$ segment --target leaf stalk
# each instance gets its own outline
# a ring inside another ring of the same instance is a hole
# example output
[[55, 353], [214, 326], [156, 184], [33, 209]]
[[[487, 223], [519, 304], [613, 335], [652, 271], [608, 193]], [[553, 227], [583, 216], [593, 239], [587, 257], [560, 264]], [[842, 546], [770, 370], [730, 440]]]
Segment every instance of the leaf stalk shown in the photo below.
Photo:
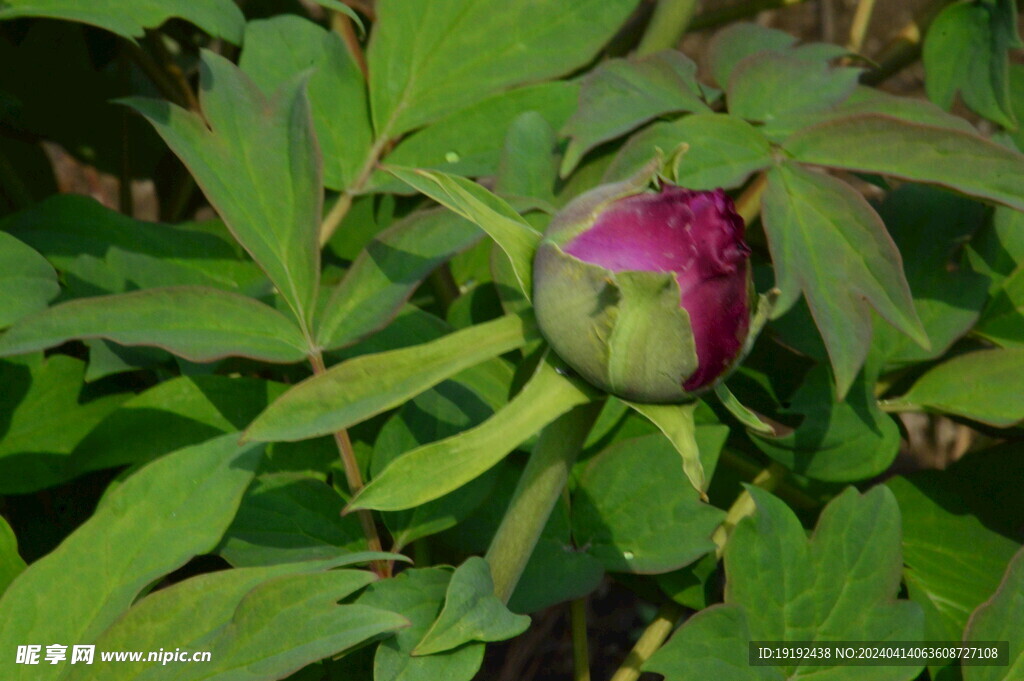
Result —
[[648, 626], [610, 681], [636, 681], [642, 673], [641, 667], [664, 643], [673, 630], [683, 611], [681, 606], [672, 601], [667, 601], [660, 609], [653, 620]]
[[602, 402], [597, 401], [574, 408], [544, 428], [523, 472], [508, 508], [485, 556], [491, 568], [496, 594], [505, 604], [509, 601], [555, 505], [563, 491], [573, 464], [602, 406]]
[[[343, 465], [349, 492], [353, 495], [357, 494], [364, 486], [361, 472], [347, 430], [343, 429], [332, 433]], [[381, 540], [371, 511], [363, 509], [356, 512], [367, 540], [368, 550], [378, 552], [383, 551]], [[373, 571], [380, 577], [385, 578], [391, 576], [391, 565], [381, 560], [372, 561]], [[308, 357], [316, 375], [322, 375], [326, 370], [321, 353], [317, 352]]]

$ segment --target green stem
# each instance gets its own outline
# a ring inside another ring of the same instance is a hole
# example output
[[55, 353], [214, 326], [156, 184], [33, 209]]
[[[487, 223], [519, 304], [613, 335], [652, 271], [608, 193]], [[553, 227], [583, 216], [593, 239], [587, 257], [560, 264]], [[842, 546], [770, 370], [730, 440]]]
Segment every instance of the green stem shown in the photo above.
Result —
[[862, 74], [860, 82], [866, 85], [877, 85], [916, 61], [921, 55], [922, 39], [931, 23], [945, 7], [953, 2], [953, 0], [933, 0], [915, 14], [914, 18], [899, 31], [894, 39], [875, 57], [878, 67]]
[[355, 195], [361, 191], [373, 173], [378, 163], [390, 144], [390, 139], [383, 133], [369, 150], [363, 166], [356, 177], [341, 194], [321, 224], [319, 234], [321, 248], [327, 243], [350, 208]]
[[[717, 546], [716, 557], [721, 558], [728, 540], [732, 532], [742, 519], [753, 514], [755, 507], [754, 501], [748, 490], [744, 489], [738, 496], [728, 511], [725, 519], [712, 536], [712, 540]], [[752, 480], [750, 484], [769, 491], [774, 491], [786, 474], [785, 468], [779, 464], [773, 462]]]
[[680, 605], [670, 601], [663, 605], [652, 622], [648, 626], [613, 677], [610, 681], [636, 681], [641, 674], [641, 667], [663, 644], [674, 628], [683, 611]]
[[694, 16], [697, 6], [697, 0], [658, 0], [655, 10], [636, 50], [636, 56], [642, 56], [647, 55], [663, 49], [675, 49]]
[[588, 600], [584, 597], [572, 601], [570, 614], [571, 620], [574, 667], [574, 681], [591, 681], [587, 632], [586, 607]]
[[859, 52], [863, 45], [871, 18], [875, 4], [875, 0], [858, 0], [858, 2], [852, 22], [850, 32], [848, 47], [852, 52]]
[[503, 602], [508, 602], [534, 549], [544, 527], [566, 483], [571, 468], [602, 406], [601, 402], [593, 402], [573, 409], [557, 419], [543, 430], [517, 486], [509, 506], [485, 556], [491, 568], [496, 594]]
[[[364, 486], [362, 477], [352, 444], [347, 431], [343, 429], [332, 434], [333, 435], [343, 466], [349, 491], [354, 497]], [[368, 550], [378, 552], [383, 551], [381, 540], [371, 511], [362, 508], [357, 514], [367, 541]], [[373, 571], [381, 578], [391, 577], [392, 565], [383, 561], [377, 560], [372, 562]], [[326, 370], [322, 357], [318, 352], [310, 355], [309, 359], [315, 375], [322, 375]]]

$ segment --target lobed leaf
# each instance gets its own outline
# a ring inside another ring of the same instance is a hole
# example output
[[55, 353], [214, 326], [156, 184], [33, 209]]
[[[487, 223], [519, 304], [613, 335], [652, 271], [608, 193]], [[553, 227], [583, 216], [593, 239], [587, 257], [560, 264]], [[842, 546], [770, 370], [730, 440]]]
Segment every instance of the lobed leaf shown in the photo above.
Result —
[[[697, 491], [686, 481], [679, 464], [679, 454], [671, 442], [660, 433], [637, 438], [622, 440], [610, 446], [587, 463], [572, 499], [572, 530], [576, 545], [583, 547], [610, 571], [646, 574], [669, 572], [691, 563], [715, 548], [710, 536], [724, 519], [724, 513], [719, 509], [701, 502]], [[696, 435], [698, 446], [707, 458], [716, 459], [727, 435], [723, 428], [701, 426]]]
[[877, 173], [916, 182], [941, 185], [969, 195], [1024, 210], [1024, 155], [971, 133], [908, 122], [879, 114], [862, 114], [822, 123], [800, 131], [786, 141], [785, 148], [799, 162], [862, 172]]
[[729, 78], [727, 92], [730, 113], [747, 120], [765, 122], [783, 119], [790, 115], [825, 109], [844, 101], [856, 88], [861, 69], [849, 67], [830, 67], [824, 60], [812, 60], [796, 51], [781, 52], [761, 52], [744, 59], [736, 65]]
[[727, 87], [733, 72], [739, 63], [746, 58], [759, 53], [784, 51], [796, 42], [796, 37], [782, 30], [765, 27], [753, 23], [737, 22], [724, 28], [716, 34], [709, 47], [708, 59], [710, 72], [716, 82], [722, 87]]
[[[323, 155], [324, 185], [341, 192], [357, 181], [373, 142], [373, 138], [366, 85], [362, 72], [339, 35], [297, 15], [287, 14], [267, 19], [251, 21], [246, 25], [244, 47], [238, 65], [268, 97], [297, 77], [312, 69], [307, 88], [311, 112], [318, 142]], [[353, 15], [354, 11], [338, 1], [332, 8]]]
[[812, 678], [833, 680], [910, 681], [918, 676], [921, 667], [875, 667], [779, 665], [775, 667], [750, 667], [748, 663], [748, 641], [920, 641], [923, 633], [922, 613], [916, 604], [896, 598], [900, 587], [900, 512], [890, 490], [878, 486], [862, 496], [851, 488], [832, 500], [822, 513], [815, 532], [809, 540], [796, 515], [781, 501], [757, 487], [748, 487], [757, 508], [755, 515], [741, 520], [725, 548], [726, 591], [724, 605], [710, 608], [685, 623], [644, 668], [664, 674], [667, 681], [681, 681], [694, 672], [725, 672], [728, 678], [772, 680]]
[[1017, 33], [1016, 4], [1007, 0], [995, 0], [991, 2], [962, 3], [946, 7], [929, 26], [923, 45], [922, 57], [926, 73], [925, 84], [928, 96], [943, 108], [949, 110], [958, 91], [969, 108], [1006, 128], [1016, 128], [1016, 118], [1010, 102], [1009, 73], [1009, 50], [1023, 46]]
[[605, 174], [605, 180], [615, 181], [632, 176], [653, 158], [659, 149], [665, 152], [685, 146], [672, 168], [674, 183], [691, 189], [708, 190], [720, 187], [731, 188], [742, 185], [752, 173], [771, 165], [773, 154], [770, 144], [757, 128], [738, 118], [723, 114], [693, 114], [671, 122], [660, 122], [631, 137], [621, 149]]
[[479, 643], [469, 643], [453, 650], [429, 656], [413, 656], [412, 651], [436, 619], [441, 610], [451, 576], [449, 570], [441, 568], [407, 569], [396, 577], [373, 584], [358, 599], [358, 603], [376, 608], [402, 613], [411, 623], [409, 627], [398, 631], [396, 635], [385, 640], [377, 647], [373, 664], [373, 681], [470, 681], [475, 675], [483, 660], [484, 645]]
[[637, 0], [528, 0], [511, 6], [499, 0], [454, 0], [443, 3], [423, 3], [416, 0], [383, 0], [376, 5], [377, 20], [367, 53], [373, 121], [378, 138], [393, 138], [513, 86], [540, 81], [568, 73], [586, 64], [620, 27], [637, 4]]
[[[9, 650], [28, 641], [59, 641], [86, 644], [94, 642], [133, 602], [146, 585], [186, 563], [192, 556], [211, 551], [232, 519], [245, 489], [250, 483], [261, 452], [261, 445], [237, 446], [237, 432], [173, 453], [144, 467], [113, 490], [95, 513], [52, 552], [34, 563], [15, 580], [0, 600], [0, 608], [6, 615], [0, 622], [0, 645]], [[9, 680], [44, 681], [60, 677], [66, 668], [54, 665], [18, 665], [9, 671]], [[63, 598], [40, 598], [40, 594], [66, 594]], [[77, 588], [88, 583], [89, 589]]]
[[305, 93], [307, 74], [287, 81], [269, 101], [254, 83], [231, 62], [212, 52], [204, 51], [201, 64], [200, 95], [203, 117], [162, 101], [133, 98], [124, 102], [146, 117], [188, 169], [233, 234], [269, 276], [304, 329], [308, 328], [313, 316], [319, 281], [319, 255], [318, 232], [322, 209], [321, 161], [313, 128], [308, 98]]
[[847, 393], [867, 355], [871, 336], [870, 304], [888, 321], [923, 347], [927, 347], [929, 341], [915, 310], [909, 288], [903, 273], [901, 256], [879, 217], [862, 196], [845, 183], [831, 177], [809, 171], [793, 164], [782, 164], [769, 171], [767, 188], [763, 201], [763, 215], [780, 295], [772, 316], [778, 317], [792, 306], [802, 290], [824, 340], [835, 373], [837, 393], [841, 397]]
[[470, 642], [489, 642], [505, 640], [519, 635], [530, 626], [530, 617], [513, 614], [495, 594], [489, 564], [482, 558], [474, 556], [467, 559], [452, 575], [447, 588], [444, 607], [437, 619], [412, 651], [413, 656], [431, 655], [451, 650]]
[[684, 112], [710, 112], [700, 84], [696, 78], [697, 65], [679, 51], [664, 50], [649, 55], [627, 59], [613, 59], [601, 63], [587, 74], [582, 81], [578, 107], [561, 132], [570, 139], [560, 167], [560, 175], [565, 178], [574, 170], [584, 155], [600, 144], [625, 134], [648, 122], [666, 114]]

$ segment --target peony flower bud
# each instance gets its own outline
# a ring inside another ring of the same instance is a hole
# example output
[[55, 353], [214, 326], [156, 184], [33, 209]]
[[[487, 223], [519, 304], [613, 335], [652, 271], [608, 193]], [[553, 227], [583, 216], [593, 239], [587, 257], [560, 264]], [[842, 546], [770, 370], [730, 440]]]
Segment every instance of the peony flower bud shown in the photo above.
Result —
[[597, 188], [577, 198], [554, 217], [536, 254], [534, 277], [534, 305], [541, 332], [562, 359], [592, 384], [628, 400], [652, 403], [680, 402], [711, 386], [728, 372], [739, 356], [750, 328], [751, 298], [749, 250], [743, 239], [744, 225], [724, 191], [693, 191], [665, 184], [658, 193], [646, 191], [635, 180]]

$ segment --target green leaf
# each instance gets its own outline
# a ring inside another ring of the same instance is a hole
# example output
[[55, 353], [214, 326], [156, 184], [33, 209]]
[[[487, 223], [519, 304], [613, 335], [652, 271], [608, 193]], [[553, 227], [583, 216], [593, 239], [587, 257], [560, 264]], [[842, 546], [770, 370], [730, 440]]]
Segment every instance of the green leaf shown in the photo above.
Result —
[[[696, 426], [694, 420], [694, 412], [699, 403], [695, 401], [688, 404], [674, 405], [626, 403], [653, 423], [671, 442], [682, 459], [682, 468], [688, 480], [704, 501], [707, 501], [706, 494], [707, 486], [710, 475], [706, 475], [701, 453], [696, 438]], [[728, 433], [726, 428], [721, 441], [715, 449], [713, 458], [710, 452], [704, 454], [712, 471], [717, 460], [717, 454]]]
[[[91, 643], [130, 606], [141, 591], [151, 582], [185, 564], [192, 556], [211, 551], [232, 519], [260, 456], [261, 446], [237, 447], [237, 432], [179, 451], [143, 467], [111, 492], [95, 513], [55, 550], [30, 566], [12, 583], [0, 601], [0, 609], [8, 615], [0, 622], [0, 643], [5, 650], [30, 640]], [[8, 679], [42, 681], [57, 678], [64, 670], [63, 666], [15, 666]], [[76, 587], [88, 583], [88, 590]]]
[[1019, 389], [1019, 378], [1024, 370], [1024, 348], [980, 350], [957, 356], [931, 369], [920, 378], [903, 397], [893, 400], [894, 405], [915, 405], [936, 411], [954, 414], [998, 427], [1007, 427], [1024, 420], [1024, 398]]
[[304, 474], [286, 472], [260, 475], [244, 496], [235, 519], [227, 530], [217, 552], [235, 567], [259, 566], [334, 557], [367, 548], [359, 520], [354, 516], [340, 518], [344, 501], [338, 493], [323, 481]]
[[12, 581], [26, 568], [26, 564], [18, 553], [17, 540], [13, 531], [4, 519], [0, 516], [0, 597]]
[[227, 59], [206, 50], [202, 56], [200, 84], [203, 117], [162, 101], [134, 98], [124, 102], [145, 116], [192, 173], [201, 189], [234, 235], [269, 276], [304, 328], [308, 328], [315, 308], [319, 278], [318, 232], [322, 209], [321, 164], [305, 89], [307, 75], [287, 81], [269, 101], [252, 81]]
[[836, 401], [835, 385], [826, 365], [819, 364], [810, 371], [782, 413], [803, 415], [803, 419], [795, 430], [778, 438], [755, 434], [752, 439], [755, 445], [774, 459], [795, 472], [815, 479], [833, 482], [844, 482], [868, 479], [885, 471], [896, 457], [900, 444], [900, 431], [894, 420], [878, 408], [873, 390], [875, 382], [867, 377], [874, 372], [866, 370], [856, 377], [843, 402]]
[[473, 641], [484, 642], [502, 641], [519, 635], [530, 626], [530, 618], [523, 615], [514, 615], [494, 593], [494, 585], [488, 563], [482, 558], [474, 556], [466, 560], [453, 574], [447, 588], [444, 607], [437, 619], [412, 651], [412, 655], [425, 656], [451, 650]]
[[[71, 457], [75, 472], [79, 474], [105, 468], [142, 463], [187, 446], [195, 445], [222, 434], [243, 429], [277, 396], [283, 392], [284, 386], [278, 383], [252, 378], [211, 375], [179, 376], [163, 382], [121, 403], [116, 410], [108, 414], [75, 445]], [[56, 413], [63, 419], [67, 412], [60, 408]]]
[[925, 613], [925, 638], [931, 640], [960, 640], [971, 613], [996, 590], [1007, 566], [1020, 544], [985, 527], [965, 504], [951, 479], [951, 472], [924, 471], [907, 477], [896, 477], [886, 482], [899, 503], [903, 526], [903, 545], [904, 575], [910, 598], [921, 605]]
[[[497, 172], [501, 158], [501, 149], [494, 141], [502, 138], [515, 120], [526, 112], [536, 112], [556, 130], [563, 126], [575, 108], [580, 86], [576, 82], [555, 81], [532, 85], [497, 94], [469, 107], [458, 111], [404, 138], [387, 157], [387, 163], [401, 166], [440, 170], [465, 177], [491, 176]], [[391, 191], [405, 193], [409, 191], [406, 185], [381, 170], [371, 175], [367, 191]]]
[[836, 106], [824, 110], [808, 111], [787, 114], [784, 118], [767, 123], [759, 129], [768, 138], [777, 143], [783, 143], [791, 135], [803, 129], [827, 121], [868, 114], [875, 114], [900, 119], [906, 122], [956, 130], [974, 135], [978, 132], [967, 120], [944, 111], [930, 101], [894, 95], [868, 86], [857, 86], [848, 98]]
[[[813, 536], [808, 540], [794, 513], [781, 501], [758, 488], [748, 487], [758, 509], [754, 517], [741, 520], [725, 548], [726, 603], [740, 605], [747, 611], [752, 635], [757, 640], [841, 641], [846, 640], [918, 640], [921, 634], [922, 615], [916, 604], [896, 599], [900, 581], [900, 512], [893, 494], [886, 487], [877, 487], [862, 495], [851, 487], [830, 502], [822, 513]], [[915, 678], [917, 670], [911, 668], [866, 670], [869, 678]]]
[[749, 665], [748, 659], [748, 642], [752, 640], [744, 608], [732, 605], [719, 604], [699, 611], [688, 619], [685, 626], [679, 629], [668, 643], [657, 650], [643, 666], [644, 670], [664, 675], [666, 681], [687, 681], [691, 679], [728, 679], [732, 681], [781, 681], [786, 677], [775, 667]]
[[1016, 271], [1003, 282], [993, 298], [983, 312], [982, 317], [974, 331], [978, 335], [1003, 347], [1012, 348], [1024, 348], [1024, 267]]
[[[456, 379], [443, 382], [409, 401], [385, 424], [375, 442], [371, 467], [372, 476], [376, 477], [397, 457], [420, 446], [452, 436], [482, 423], [507, 402], [507, 396], [511, 386], [512, 372], [501, 360], [495, 359], [463, 372]], [[447, 495], [407, 511], [384, 514], [384, 520], [398, 548], [407, 546], [416, 539], [446, 530], [473, 514], [484, 501], [490, 499], [498, 476], [495, 469]], [[500, 403], [491, 404], [477, 377], [486, 378], [485, 374], [501, 375], [495, 386], [501, 389]]]
[[679, 51], [665, 50], [638, 58], [609, 60], [601, 63], [583, 78], [578, 107], [561, 132], [569, 139], [559, 174], [564, 178], [574, 170], [583, 156], [601, 143], [617, 138], [662, 115], [683, 112], [711, 112], [704, 100], [701, 86], [696, 78], [697, 65]]
[[422, 3], [417, 0], [384, 0], [376, 6], [377, 19], [368, 52], [371, 98], [374, 126], [379, 138], [393, 138], [481, 100], [495, 92], [569, 73], [589, 62], [621, 26], [637, 4], [636, 0], [532, 0], [511, 6], [498, 0], [456, 0], [442, 4]]
[[[991, 307], [1000, 297], [1000, 292], [1007, 280], [1015, 275], [1016, 271], [1024, 266], [1024, 213], [1001, 206], [994, 209], [991, 219], [986, 222], [968, 245], [967, 254], [971, 269], [990, 279], [989, 294]], [[983, 310], [982, 318], [988, 310]]]
[[475, 226], [446, 210], [439, 209], [414, 213], [376, 236], [358, 256], [323, 308], [317, 330], [318, 343], [325, 349], [333, 349], [352, 344], [385, 326], [398, 312], [424, 278], [439, 265], [477, 241], [481, 235]]
[[0, 20], [22, 17], [44, 17], [80, 22], [100, 27], [129, 39], [142, 37], [146, 28], [158, 28], [169, 19], [182, 18], [194, 24], [215, 37], [224, 39], [234, 44], [240, 44], [245, 21], [241, 10], [231, 0], [209, 0], [197, 3], [190, 0], [134, 0], [127, 6], [119, 0], [91, 0], [87, 4], [74, 0], [5, 0], [0, 7]]
[[[547, 521], [508, 605], [514, 613], [532, 613], [569, 600], [582, 597], [596, 589], [604, 576], [604, 569], [599, 561], [575, 545], [571, 538], [569, 501], [564, 495], [556, 504]], [[438, 536], [434, 541], [463, 555], [483, 553], [487, 550], [507, 510], [523, 467], [513, 460], [507, 460], [494, 469], [496, 480], [489, 502], [481, 506], [455, 528]]]
[[347, 509], [403, 510], [436, 499], [471, 481], [495, 465], [518, 446], [559, 416], [576, 406], [593, 400], [593, 390], [561, 375], [553, 361], [546, 359], [519, 393], [491, 418], [476, 427], [445, 439], [425, 445], [403, 455], [395, 460], [354, 498]]
[[0, 361], [0, 432], [0, 494], [24, 494], [55, 485], [78, 475], [74, 450], [92, 429], [119, 406], [130, 395], [122, 394], [99, 397], [80, 404], [83, 388], [84, 362], [64, 355], [54, 355], [44, 360], [37, 355], [10, 361]]
[[[608, 571], [654, 574], [671, 571], [693, 562], [716, 547], [710, 537], [725, 516], [721, 510], [700, 502], [698, 494], [686, 481], [679, 464], [679, 455], [670, 441], [660, 434], [656, 434], [617, 442], [589, 461], [580, 477], [572, 502], [572, 524], [574, 541], [603, 563]], [[711, 426], [697, 428], [697, 442], [702, 451], [718, 453], [724, 441], [723, 428]]]
[[435, 621], [442, 608], [450, 578], [450, 571], [438, 568], [405, 570], [396, 577], [370, 585], [364, 594], [358, 599], [358, 603], [403, 614], [412, 623], [410, 627], [398, 631], [396, 635], [383, 641], [378, 647], [374, 658], [373, 681], [470, 681], [475, 675], [483, 659], [484, 644], [470, 643], [454, 650], [436, 655], [412, 657], [412, 651]]
[[911, 681], [922, 669], [913, 667], [786, 666], [757, 668], [748, 666], [748, 641], [920, 641], [924, 629], [918, 605], [896, 598], [900, 587], [900, 511], [890, 490], [878, 486], [862, 496], [852, 487], [831, 501], [822, 513], [816, 530], [809, 540], [797, 517], [783, 502], [757, 487], [747, 487], [756, 505], [756, 514], [739, 522], [725, 548], [726, 589], [724, 606], [716, 606], [687, 621], [651, 661], [650, 668], [666, 675], [668, 681], [693, 677], [683, 675], [741, 668], [747, 673], [742, 676], [711, 676], [707, 678], [792, 679]]
[[218, 222], [171, 225], [136, 220], [105, 207], [90, 197], [70, 194], [57, 194], [0, 222], [0, 231], [7, 231], [44, 255], [57, 270], [63, 272], [68, 292], [75, 297], [175, 285], [203, 285], [258, 297], [270, 290], [266, 277], [231, 238], [226, 229]]
[[554, 605], [586, 596], [598, 589], [604, 576], [603, 565], [599, 560], [575, 546], [569, 538], [569, 527], [558, 534], [542, 534], [532, 552], [518, 584], [508, 603], [509, 608], [515, 613], [536, 613]]
[[915, 310], [909, 288], [903, 273], [900, 254], [879, 217], [862, 196], [848, 185], [834, 178], [809, 171], [794, 164], [783, 164], [769, 171], [767, 188], [763, 201], [764, 220], [780, 295], [773, 313], [776, 318], [790, 308], [802, 291], [824, 340], [835, 372], [838, 396], [845, 396], [867, 355], [871, 334], [870, 307], [920, 345], [928, 347], [928, 339]]
[[965, 643], [996, 640], [1009, 641], [1009, 666], [965, 666], [963, 672], [964, 681], [1011, 681], [1024, 673], [1024, 549], [1020, 549], [1012, 561], [998, 589], [993, 596], [973, 613], [964, 636]]
[[502, 248], [511, 261], [520, 289], [529, 298], [532, 294], [532, 274], [533, 256], [541, 237], [517, 212], [502, 199], [468, 179], [435, 171], [429, 171], [388, 166], [388, 171], [412, 187], [445, 206], [462, 217], [478, 225]]
[[559, 145], [555, 130], [539, 112], [530, 111], [522, 114], [512, 122], [505, 137], [501, 160], [497, 173], [495, 188], [496, 193], [514, 199], [536, 199], [542, 211], [555, 204], [555, 191], [558, 179], [558, 162], [556, 151]]
[[356, 357], [330, 368], [327, 372], [310, 378], [294, 387], [273, 403], [254, 421], [245, 434], [245, 439], [270, 441], [297, 440], [335, 432], [399, 405], [462, 370], [519, 347], [536, 338], [535, 322], [522, 317], [512, 315], [452, 333], [435, 341], [400, 349]]
[[731, 391], [724, 382], [719, 382], [714, 387], [715, 394], [722, 406], [747, 429], [763, 435], [774, 435], [775, 431], [772, 425], [765, 422], [753, 411], [744, 405]]
[[0, 301], [0, 328], [6, 327], [28, 315], [44, 308], [60, 291], [56, 274], [45, 258], [28, 246], [9, 234], [0, 231], [0, 287], [5, 292]]
[[772, 161], [772, 150], [768, 141], [756, 128], [738, 118], [723, 114], [695, 114], [670, 122], [656, 123], [632, 137], [622, 148], [605, 174], [605, 181], [625, 179], [638, 171], [655, 156], [657, 148], [667, 152], [686, 144], [684, 153], [680, 155], [673, 169], [675, 183], [688, 188], [708, 190], [720, 187], [731, 188], [739, 186], [745, 182], [749, 175], [770, 165]]
[[355, 10], [347, 5], [341, 0], [313, 0], [317, 4], [325, 8], [333, 10], [344, 14], [352, 20], [359, 33], [360, 38], [365, 37], [366, 30], [361, 18]]
[[708, 56], [709, 69], [715, 81], [722, 87], [728, 86], [732, 74], [739, 63], [749, 56], [760, 53], [782, 51], [796, 43], [796, 37], [781, 30], [764, 27], [753, 23], [737, 22], [730, 25], [717, 33], [710, 44]]
[[288, 363], [300, 361], [306, 356], [307, 344], [293, 322], [277, 311], [253, 299], [217, 289], [193, 286], [181, 286], [138, 291], [131, 293], [74, 300], [55, 306], [22, 320], [0, 337], [0, 356], [9, 356], [46, 349], [73, 339], [103, 338], [125, 345], [142, 345], [159, 347], [194, 362], [209, 362], [229, 356], [240, 356], [272, 362]]
[[[646, 401], [671, 401], [679, 399], [681, 377], [688, 377], [697, 370], [695, 342], [688, 313], [679, 305], [680, 293], [679, 283], [670, 272], [628, 271], [614, 272], [611, 277], [621, 302], [611, 318], [612, 326], [607, 341], [607, 379], [613, 393], [621, 397], [641, 392], [637, 398]], [[594, 298], [600, 306], [608, 305], [600, 298]], [[573, 256], [559, 254], [567, 260]], [[642, 346], [643, 352], [635, 351]]]
[[952, 107], [956, 92], [960, 92], [966, 105], [979, 114], [1007, 128], [1016, 128], [1017, 123], [1010, 103], [1008, 50], [1023, 46], [1017, 34], [1016, 4], [1011, 0], [996, 0], [989, 2], [959, 3], [945, 8], [929, 26], [924, 42], [922, 55], [926, 74], [925, 85], [929, 98], [948, 111]]
[[874, 329], [873, 348], [890, 365], [903, 365], [940, 357], [974, 324], [984, 300], [988, 283], [987, 278], [961, 265], [955, 257], [962, 245], [982, 223], [985, 216], [984, 207], [976, 202], [934, 188], [907, 184], [889, 193], [878, 211], [903, 256], [904, 270], [914, 298], [914, 306], [929, 338], [932, 349], [923, 350], [888, 324], [877, 324]]
[[739, 62], [729, 77], [727, 95], [730, 114], [749, 120], [762, 122], [777, 120], [792, 114], [824, 109], [839, 103], [848, 97], [856, 87], [861, 69], [849, 67], [830, 67], [825, 61], [809, 59], [795, 51], [782, 52], [761, 52]]
[[[200, 641], [207, 648], [212, 637], [230, 626], [241, 602], [256, 592], [255, 598], [266, 598], [268, 589], [277, 589], [283, 583], [298, 584], [303, 578], [322, 579], [315, 576], [333, 568], [367, 561], [376, 556], [389, 554], [351, 554], [341, 558], [285, 564], [268, 567], [232, 569], [203, 574], [155, 591], [141, 599], [95, 641], [99, 650], [126, 650], [135, 647], [151, 651], [169, 645], [192, 650]], [[153, 664], [145, 662], [122, 662], [115, 665], [76, 665], [70, 669], [64, 681], [130, 681], [153, 672]], [[358, 588], [373, 580], [372, 573], [345, 569], [335, 583], [339, 589], [350, 587]], [[303, 625], [300, 617], [284, 625], [289, 628]], [[308, 616], [318, 605], [313, 603], [303, 605]], [[208, 671], [208, 665], [198, 665], [197, 670]], [[286, 632], [282, 630], [277, 633], [285, 637]], [[308, 585], [315, 588], [315, 580]]]
[[911, 181], [944, 186], [969, 195], [1024, 210], [1024, 192], [1021, 181], [1024, 176], [1024, 155], [970, 133], [907, 122], [882, 115], [869, 114], [852, 116], [820, 124], [800, 131], [786, 141], [785, 148], [800, 162], [849, 170], [887, 175]]
[[[308, 93], [313, 120], [324, 161], [324, 184], [331, 189], [344, 190], [357, 179], [373, 142], [365, 79], [361, 71], [338, 34], [296, 15], [281, 15], [268, 19], [249, 22], [246, 26], [244, 45], [239, 66], [268, 97], [309, 68], [314, 70], [308, 81]], [[354, 14], [350, 8], [338, 3], [350, 16]]]
[[343, 569], [308, 575], [285, 576], [258, 586], [241, 600], [228, 626], [196, 644], [200, 648], [208, 648], [211, 653], [211, 663], [186, 669], [185, 673], [163, 666], [153, 681], [176, 679], [192, 681], [214, 678], [225, 681], [274, 681], [310, 663], [345, 652], [408, 625], [409, 621], [400, 614], [358, 604], [337, 604], [375, 578], [371, 573]]

